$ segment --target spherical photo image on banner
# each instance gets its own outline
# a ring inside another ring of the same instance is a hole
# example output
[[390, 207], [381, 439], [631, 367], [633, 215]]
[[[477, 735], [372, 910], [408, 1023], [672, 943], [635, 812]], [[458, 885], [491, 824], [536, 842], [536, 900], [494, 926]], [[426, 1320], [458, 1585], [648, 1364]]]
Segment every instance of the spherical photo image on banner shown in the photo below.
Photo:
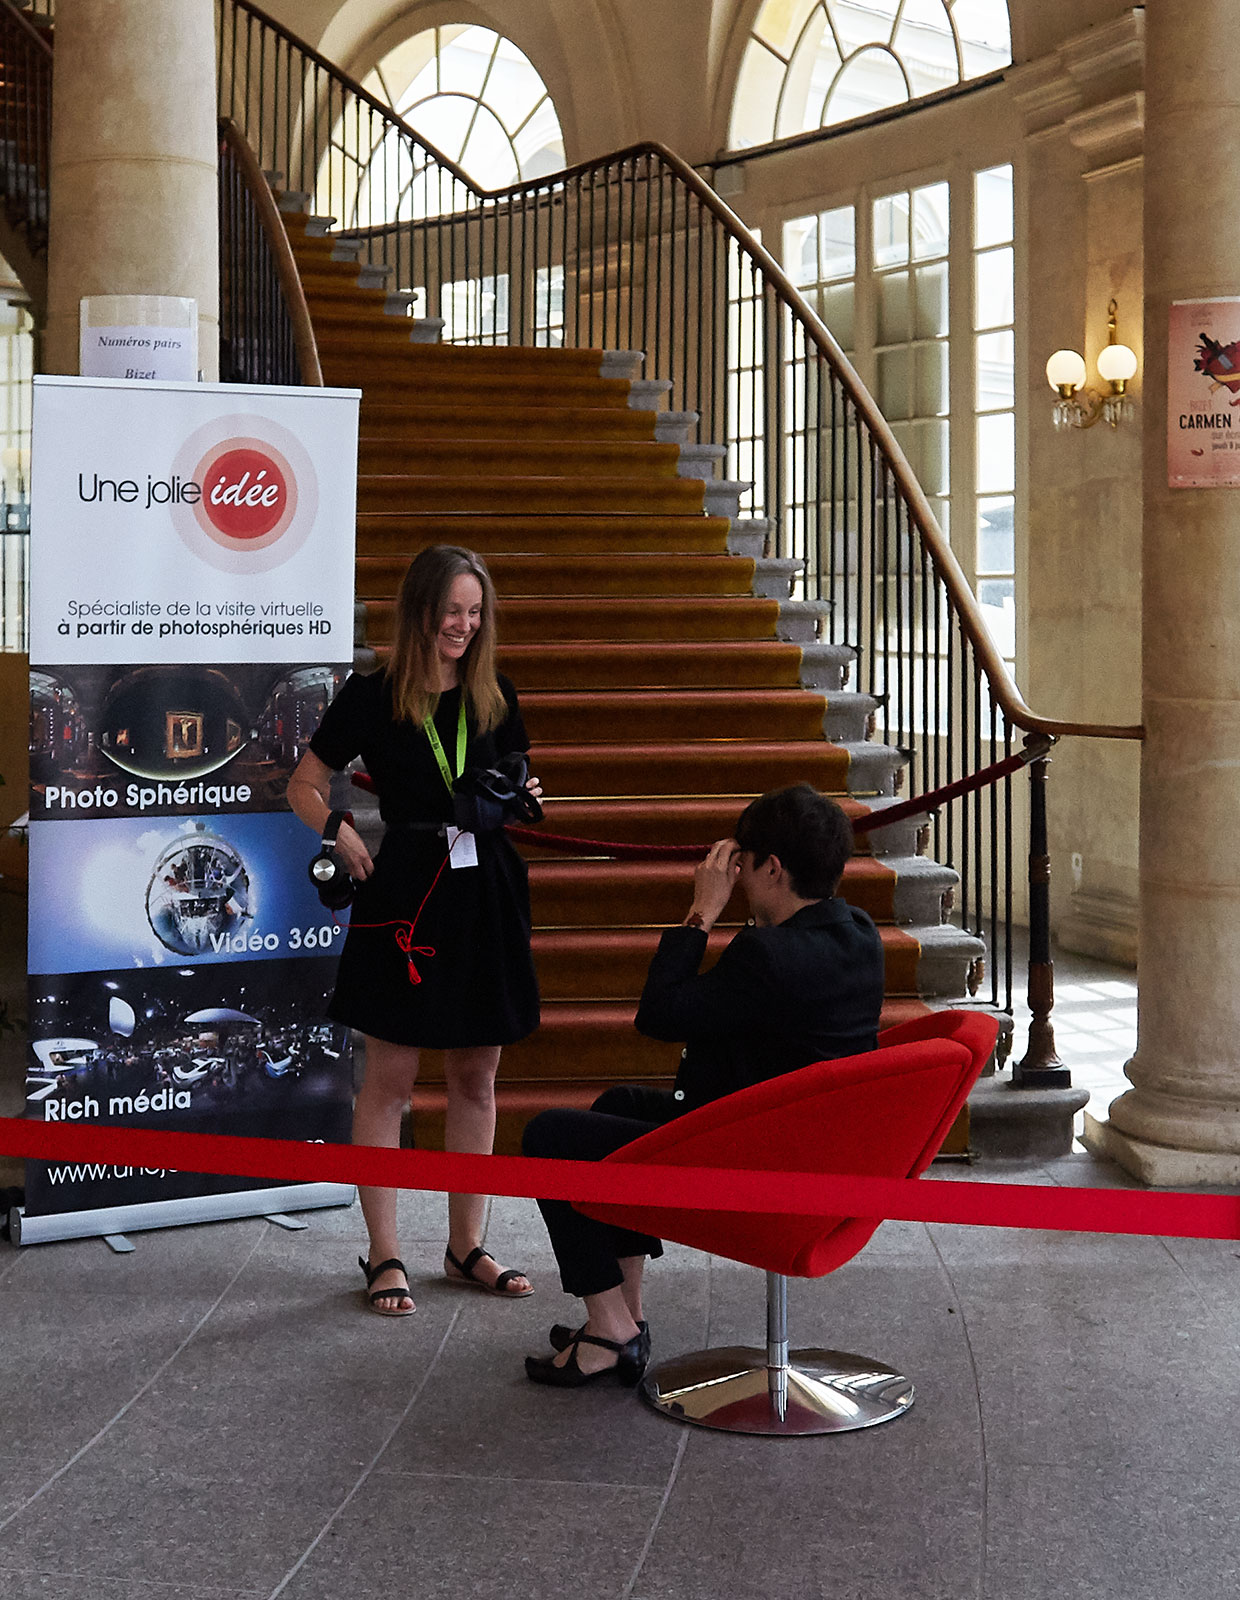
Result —
[[250, 878], [243, 859], [232, 845], [199, 824], [193, 834], [179, 839], [160, 852], [146, 889], [146, 913], [152, 929], [169, 951], [188, 956], [200, 955], [235, 935], [252, 916]]
[[34, 981], [35, 1004], [25, 1096], [32, 1108], [52, 1101], [53, 1121], [59, 1097], [93, 1091], [102, 1117], [123, 1118], [136, 1111], [286, 1108], [289, 1086], [299, 1081], [311, 1100], [347, 1099], [351, 1088], [345, 1029], [324, 1016], [333, 986], [333, 967], [319, 960], [279, 964], [241, 963], [222, 978], [219, 968], [174, 968], [163, 973], [119, 970], [38, 978]]
[[[123, 968], [31, 977], [25, 1115], [33, 1121], [87, 1123], [348, 1143], [351, 1116], [352, 1072], [349, 1030], [325, 1017], [334, 982], [334, 964], [319, 957], [292, 960], [242, 962], [228, 967], [175, 965], [162, 970]], [[27, 1169], [27, 1199], [38, 1214], [261, 1186], [261, 1181], [89, 1164], [33, 1165]]]
[[38, 915], [31, 918], [28, 939], [29, 971], [43, 973], [76, 972], [131, 966], [136, 969], [235, 962], [240, 958], [291, 958], [338, 953], [347, 925], [322, 907], [306, 868], [318, 841], [290, 811], [191, 817], [134, 816], [31, 823], [30, 842], [31, 880], [43, 883]]
[[274, 662], [224, 665], [172, 664], [57, 665], [31, 674], [31, 818], [181, 814], [284, 809], [286, 784], [349, 669], [344, 665], [301, 665]]
[[202, 493], [194, 503], [179, 501], [168, 508], [181, 539], [196, 556], [222, 571], [235, 574], [261, 573], [279, 567], [302, 547], [314, 524], [318, 508], [318, 485], [310, 457], [293, 432], [262, 416], [233, 415], [212, 420], [192, 433], [175, 456], [172, 477], [195, 483]]

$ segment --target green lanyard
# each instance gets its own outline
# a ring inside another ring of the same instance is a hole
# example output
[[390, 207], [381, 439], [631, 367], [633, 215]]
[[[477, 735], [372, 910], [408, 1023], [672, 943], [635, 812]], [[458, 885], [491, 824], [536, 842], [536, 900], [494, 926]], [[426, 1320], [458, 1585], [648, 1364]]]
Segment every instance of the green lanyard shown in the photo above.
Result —
[[456, 747], [456, 773], [454, 774], [448, 764], [444, 750], [432, 717], [428, 717], [425, 724], [427, 736], [441, 773], [450, 795], [453, 791], [453, 780], [463, 772], [467, 738], [466, 725], [465, 696], [462, 688], [459, 711]]

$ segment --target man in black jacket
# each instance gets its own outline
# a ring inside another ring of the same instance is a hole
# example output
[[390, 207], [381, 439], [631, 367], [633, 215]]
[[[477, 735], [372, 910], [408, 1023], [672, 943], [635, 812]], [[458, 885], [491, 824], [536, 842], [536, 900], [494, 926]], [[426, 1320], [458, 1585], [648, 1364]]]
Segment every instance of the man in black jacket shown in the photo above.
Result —
[[[878, 933], [867, 915], [834, 895], [852, 846], [852, 827], [838, 806], [805, 783], [763, 795], [742, 813], [733, 838], [718, 841], [695, 871], [693, 904], [682, 925], [665, 931], [650, 969], [635, 1019], [638, 1030], [654, 1038], [687, 1041], [672, 1091], [627, 1086], [604, 1091], [589, 1111], [555, 1110], [539, 1113], [524, 1130], [523, 1151], [530, 1156], [598, 1160], [679, 1114], [739, 1089], [813, 1063], [874, 1049], [883, 995], [883, 955]], [[662, 1254], [659, 1240], [585, 1217], [566, 1202], [540, 1201], [566, 1292], [585, 1298], [588, 1321], [576, 1332], [557, 1324], [550, 1332], [558, 1357], [526, 1358], [527, 1376], [549, 1386], [573, 1387], [614, 1372], [623, 1382], [635, 1382], [649, 1355], [649, 1338], [640, 1303], [644, 1257]], [[709, 935], [739, 881], [752, 921], [738, 933], [709, 971], [699, 972]]]

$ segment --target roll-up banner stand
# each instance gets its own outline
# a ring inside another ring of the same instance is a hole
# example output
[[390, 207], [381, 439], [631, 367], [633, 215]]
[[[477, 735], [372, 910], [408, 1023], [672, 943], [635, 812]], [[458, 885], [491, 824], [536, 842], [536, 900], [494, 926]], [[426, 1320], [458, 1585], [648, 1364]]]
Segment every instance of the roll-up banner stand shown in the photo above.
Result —
[[[287, 780], [352, 660], [358, 391], [46, 376], [34, 379], [31, 559], [31, 743], [28, 1118], [336, 1142], [349, 1140], [352, 1072], [348, 1031], [324, 1018], [343, 930], [320, 904], [306, 873], [315, 842], [285, 802]], [[285, 1184], [106, 1165], [28, 1162], [19, 1244], [351, 1203], [351, 1185]]]

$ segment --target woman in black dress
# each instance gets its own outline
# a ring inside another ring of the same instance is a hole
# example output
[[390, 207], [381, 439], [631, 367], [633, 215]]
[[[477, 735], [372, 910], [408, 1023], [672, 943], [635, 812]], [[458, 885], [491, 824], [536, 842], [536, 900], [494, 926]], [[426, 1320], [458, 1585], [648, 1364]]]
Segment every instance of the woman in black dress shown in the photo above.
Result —
[[[486, 567], [472, 551], [432, 545], [413, 560], [398, 595], [394, 645], [386, 669], [349, 678], [329, 708], [287, 787], [291, 809], [317, 834], [326, 826], [331, 776], [360, 755], [377, 790], [386, 833], [375, 861], [350, 823], [340, 825], [336, 852], [358, 885], [329, 1014], [366, 1035], [365, 1075], [354, 1105], [353, 1141], [365, 1145], [397, 1147], [401, 1117], [418, 1076], [420, 1048], [444, 1050], [447, 1150], [490, 1154], [495, 1128], [494, 1085], [501, 1047], [533, 1032], [540, 1018], [531, 954], [527, 868], [502, 831], [459, 834], [453, 825], [452, 781], [466, 767], [491, 767], [507, 753], [529, 750], [514, 688], [495, 668], [495, 595]], [[360, 1259], [373, 1309], [383, 1315], [409, 1315], [414, 1308], [397, 1240], [395, 1192], [362, 1186], [359, 1193], [371, 1243], [368, 1260]], [[486, 1197], [450, 1194], [445, 1275], [513, 1299], [533, 1292], [523, 1273], [503, 1270], [481, 1247]]]

